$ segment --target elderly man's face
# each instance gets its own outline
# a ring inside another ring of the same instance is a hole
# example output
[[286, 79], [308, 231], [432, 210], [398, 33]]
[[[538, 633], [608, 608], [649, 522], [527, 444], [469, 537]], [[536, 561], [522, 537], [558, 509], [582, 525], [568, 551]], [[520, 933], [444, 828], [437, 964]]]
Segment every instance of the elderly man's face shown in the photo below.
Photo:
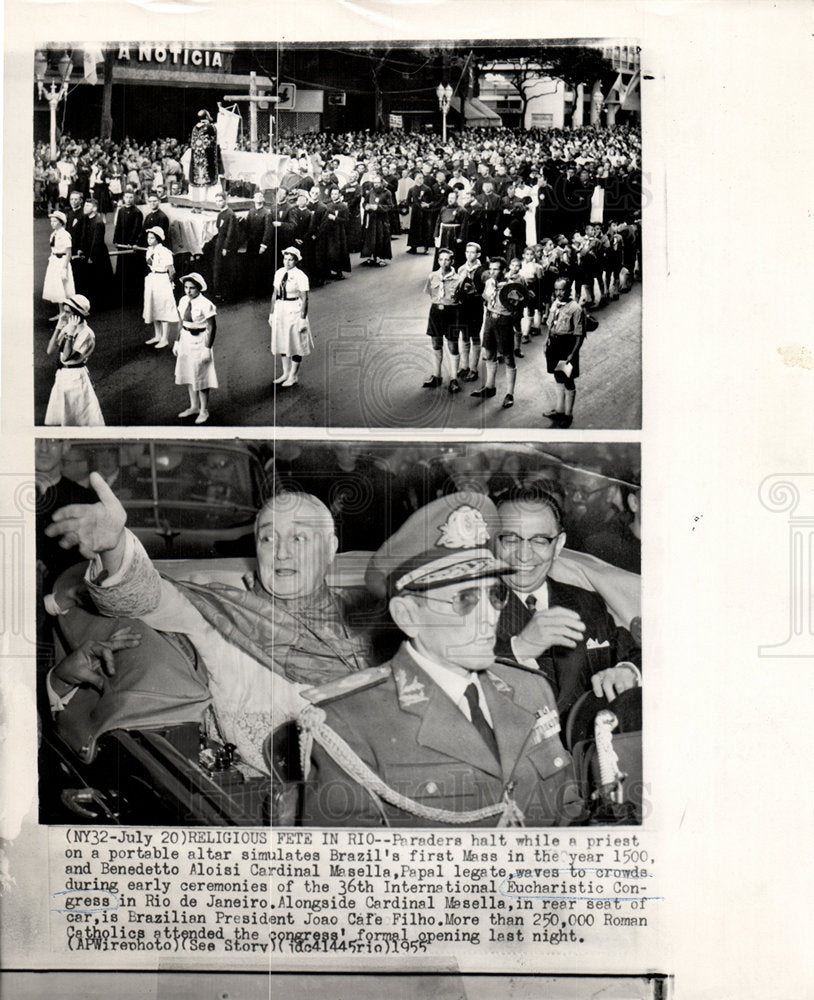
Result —
[[482, 580], [464, 582], [436, 588], [426, 592], [407, 592], [392, 599], [390, 603], [391, 615], [403, 631], [410, 636], [421, 651], [440, 664], [458, 669], [484, 671], [494, 664], [494, 646], [497, 623], [506, 599], [506, 589], [498, 579], [490, 578]]
[[284, 495], [268, 504], [259, 515], [256, 536], [258, 571], [263, 588], [274, 597], [285, 600], [303, 598], [314, 592], [321, 586], [336, 553], [337, 539], [327, 511], [300, 494]]
[[508, 578], [512, 586], [524, 592], [534, 591], [543, 584], [565, 543], [565, 536], [554, 512], [545, 504], [524, 501], [503, 504], [499, 509], [501, 524], [495, 543], [495, 554], [516, 571]]

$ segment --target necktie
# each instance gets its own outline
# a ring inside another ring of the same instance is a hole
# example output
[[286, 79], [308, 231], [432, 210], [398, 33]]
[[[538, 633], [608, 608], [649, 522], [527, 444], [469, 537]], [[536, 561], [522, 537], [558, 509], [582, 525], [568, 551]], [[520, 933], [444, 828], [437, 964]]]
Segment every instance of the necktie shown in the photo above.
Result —
[[[556, 691], [557, 687], [556, 682], [556, 672], [554, 660], [550, 650], [546, 650], [537, 659], [538, 667], [542, 673]], [[535, 595], [531, 594], [525, 599], [525, 604], [531, 614], [535, 614], [538, 601]]]
[[280, 298], [284, 301], [287, 297], [287, 292], [288, 274], [287, 272], [283, 274], [280, 285]]
[[187, 323], [192, 323], [191, 301], [188, 299], [187, 303], [183, 318], [183, 321]]
[[472, 681], [463, 692], [469, 706], [472, 723], [490, 749], [496, 760], [500, 759], [495, 733], [487, 721], [480, 707], [478, 687]]

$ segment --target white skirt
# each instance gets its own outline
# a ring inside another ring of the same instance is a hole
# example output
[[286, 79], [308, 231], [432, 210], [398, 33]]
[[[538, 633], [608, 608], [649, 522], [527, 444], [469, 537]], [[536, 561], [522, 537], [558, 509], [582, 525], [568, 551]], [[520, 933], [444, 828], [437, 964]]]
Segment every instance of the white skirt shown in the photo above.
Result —
[[306, 325], [305, 329], [301, 331], [301, 304], [299, 298], [295, 301], [276, 301], [273, 314], [269, 316], [269, 324], [271, 328], [271, 353], [275, 355], [298, 355], [304, 357], [308, 356], [312, 351], [314, 344], [309, 321], [305, 321]]
[[60, 368], [57, 372], [50, 396], [44, 422], [48, 426], [106, 426], [86, 366]]
[[178, 352], [175, 369], [175, 384], [180, 385], [188, 385], [195, 390], [212, 389], [218, 388], [218, 382], [215, 367], [213, 353], [209, 361], [203, 359], [203, 355], [205, 340], [205, 334], [201, 333], [193, 335], [182, 326], [178, 342]]
[[75, 289], [71, 263], [67, 264], [67, 272], [63, 271], [64, 263], [64, 258], [58, 258], [51, 256], [48, 262], [44, 281], [42, 299], [59, 305], [67, 298], [75, 296]]
[[169, 276], [166, 272], [148, 274], [145, 279], [143, 317], [145, 323], [151, 323], [155, 321], [168, 322], [178, 322], [177, 306], [175, 301]]

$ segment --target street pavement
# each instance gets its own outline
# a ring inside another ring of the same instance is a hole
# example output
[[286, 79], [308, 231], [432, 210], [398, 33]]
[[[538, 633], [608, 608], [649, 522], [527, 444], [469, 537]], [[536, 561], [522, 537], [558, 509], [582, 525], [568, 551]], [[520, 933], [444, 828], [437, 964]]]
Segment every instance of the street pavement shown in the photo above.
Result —
[[[423, 290], [433, 256], [406, 255], [406, 236], [393, 240], [393, 259], [387, 268], [358, 267], [359, 255], [352, 256], [353, 274], [312, 292], [309, 312], [316, 350], [302, 362], [299, 385], [286, 389], [272, 385], [275, 373], [269, 347], [268, 298], [219, 306], [215, 359], [220, 388], [211, 393], [209, 426], [388, 429], [545, 429], [551, 425], [541, 414], [552, 407], [551, 376], [546, 375], [542, 337], [523, 347], [513, 408], [502, 410], [505, 376], [500, 365], [496, 397], [482, 402], [469, 395], [481, 383], [465, 383], [460, 394], [450, 395], [445, 387], [427, 391], [420, 386], [431, 373], [431, 347], [425, 331], [430, 298]], [[89, 321], [98, 343], [87, 367], [108, 426], [194, 426], [192, 420], [179, 420], [176, 414], [188, 405], [187, 388], [174, 385], [174, 358], [169, 349], [158, 351], [143, 344], [152, 334], [136, 308], [92, 312]], [[582, 346], [573, 429], [638, 429], [641, 425], [641, 285], [636, 283], [631, 292], [594, 313], [600, 324]], [[35, 291], [34, 318], [35, 420], [42, 424], [56, 364], [45, 352], [53, 325], [46, 321], [57, 309], [41, 300], [50, 229], [48, 219], [34, 219]]]

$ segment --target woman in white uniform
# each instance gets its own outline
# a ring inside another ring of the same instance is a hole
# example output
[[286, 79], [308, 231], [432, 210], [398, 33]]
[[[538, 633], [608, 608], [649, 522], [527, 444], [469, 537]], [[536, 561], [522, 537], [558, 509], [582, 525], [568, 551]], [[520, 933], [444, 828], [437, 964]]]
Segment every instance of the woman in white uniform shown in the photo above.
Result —
[[177, 359], [175, 370], [175, 384], [187, 385], [189, 394], [189, 407], [179, 414], [180, 418], [196, 415], [195, 424], [203, 424], [209, 417], [208, 400], [210, 390], [218, 387], [212, 347], [216, 329], [216, 306], [201, 294], [207, 290], [207, 284], [200, 274], [194, 272], [184, 276], [181, 280], [185, 293], [179, 301], [177, 311], [181, 326], [179, 339], [173, 344], [173, 353]]
[[45, 301], [61, 304], [76, 294], [71, 264], [72, 240], [66, 229], [67, 218], [60, 210], [50, 214], [52, 232], [50, 236], [50, 253], [45, 276], [42, 296]]
[[161, 227], [157, 226], [147, 230], [146, 236], [147, 242], [146, 261], [149, 272], [145, 278], [143, 316], [145, 324], [154, 323], [154, 336], [145, 343], [159, 349], [169, 346], [168, 336], [170, 324], [178, 321], [178, 311], [174, 297], [172, 285], [174, 280], [173, 254], [165, 245], [165, 233]]
[[288, 387], [298, 384], [298, 371], [303, 358], [312, 352], [313, 340], [307, 315], [310, 285], [306, 274], [296, 266], [301, 261], [301, 252], [294, 247], [288, 247], [282, 253], [283, 267], [277, 270], [274, 277], [269, 319], [271, 330], [271, 354], [281, 356], [282, 374], [273, 380], [275, 384]]
[[62, 302], [60, 316], [47, 348], [49, 356], [58, 350], [60, 364], [50, 396], [44, 422], [48, 426], [104, 426], [105, 422], [85, 364], [95, 348], [95, 335], [85, 321], [90, 309], [89, 299], [82, 295], [73, 295]]

